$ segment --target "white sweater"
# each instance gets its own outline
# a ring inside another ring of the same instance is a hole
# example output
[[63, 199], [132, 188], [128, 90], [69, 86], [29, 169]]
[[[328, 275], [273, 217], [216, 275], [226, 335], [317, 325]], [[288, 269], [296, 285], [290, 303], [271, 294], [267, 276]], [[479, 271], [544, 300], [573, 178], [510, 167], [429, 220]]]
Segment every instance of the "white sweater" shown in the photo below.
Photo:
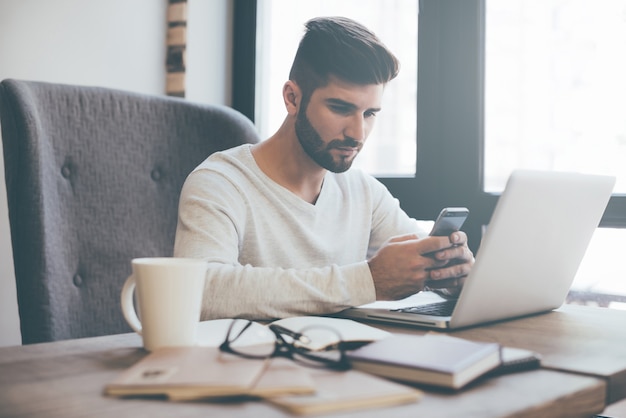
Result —
[[353, 306], [373, 302], [376, 294], [367, 261], [381, 244], [392, 236], [410, 233], [424, 234], [413, 219], [409, 218], [385, 187], [374, 178], [354, 168], [342, 174], [327, 173], [317, 202], [312, 205], [276, 183], [263, 173], [254, 160], [248, 144], [213, 154], [193, 171], [186, 180], [181, 194], [174, 255], [180, 257], [202, 258], [210, 262], [203, 301], [202, 319], [241, 317], [253, 319], [269, 319], [296, 315], [332, 313]]

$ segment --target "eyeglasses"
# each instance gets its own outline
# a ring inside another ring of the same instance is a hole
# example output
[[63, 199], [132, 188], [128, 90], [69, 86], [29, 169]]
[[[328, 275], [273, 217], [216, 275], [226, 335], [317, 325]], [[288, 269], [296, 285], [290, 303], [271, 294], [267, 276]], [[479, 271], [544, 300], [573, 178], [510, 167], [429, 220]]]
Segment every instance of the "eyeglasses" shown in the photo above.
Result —
[[[286, 357], [304, 365], [314, 367], [326, 367], [337, 370], [346, 370], [350, 368], [349, 363], [345, 355], [345, 344], [336, 330], [330, 328], [317, 326], [306, 327], [299, 332], [295, 332], [275, 324], [264, 326], [252, 321], [242, 320], [233, 320], [228, 329], [225, 340], [219, 347], [221, 351], [237, 355], [241, 357], [252, 359], [265, 359], [275, 357]], [[318, 348], [324, 341], [335, 341], [331, 344], [325, 345]]]

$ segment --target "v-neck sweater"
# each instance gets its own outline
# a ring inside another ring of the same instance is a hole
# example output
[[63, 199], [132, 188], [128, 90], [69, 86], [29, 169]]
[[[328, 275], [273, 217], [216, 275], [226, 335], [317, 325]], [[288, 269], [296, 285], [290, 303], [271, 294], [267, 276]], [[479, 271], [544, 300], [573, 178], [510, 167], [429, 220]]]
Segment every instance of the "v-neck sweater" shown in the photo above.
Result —
[[375, 289], [367, 261], [384, 242], [393, 236], [414, 233], [421, 237], [425, 235], [416, 222], [405, 213], [383, 184], [368, 174], [353, 168], [343, 173], [326, 173], [320, 194], [315, 204], [311, 204], [272, 180], [259, 168], [251, 152], [251, 145], [247, 144], [210, 155], [189, 175], [181, 192], [174, 256], [200, 258], [210, 262], [203, 299], [202, 319], [243, 317], [253, 319], [270, 319], [298, 315], [326, 314], [375, 301]]

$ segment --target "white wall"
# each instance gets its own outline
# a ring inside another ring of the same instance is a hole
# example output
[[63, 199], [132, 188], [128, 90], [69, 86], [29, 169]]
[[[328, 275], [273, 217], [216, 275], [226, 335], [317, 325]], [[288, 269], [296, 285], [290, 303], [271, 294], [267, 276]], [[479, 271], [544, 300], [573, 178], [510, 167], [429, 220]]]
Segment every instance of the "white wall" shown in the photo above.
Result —
[[[163, 94], [165, 87], [166, 20], [167, 0], [0, 0], [0, 80], [12, 78], [108, 87], [150, 94]], [[188, 0], [187, 95], [189, 100], [222, 104], [230, 104], [230, 90], [227, 86], [230, 72], [230, 38], [231, 0]], [[0, 346], [21, 344], [8, 219], [3, 159], [0, 157]]]

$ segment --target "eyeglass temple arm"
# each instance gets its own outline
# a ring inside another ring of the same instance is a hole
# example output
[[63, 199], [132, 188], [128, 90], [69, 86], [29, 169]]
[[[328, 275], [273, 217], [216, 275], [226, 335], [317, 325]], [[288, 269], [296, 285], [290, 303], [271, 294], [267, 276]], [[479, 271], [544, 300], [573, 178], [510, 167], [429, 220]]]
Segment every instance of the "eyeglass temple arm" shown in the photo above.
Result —
[[295, 332], [276, 324], [273, 324], [268, 327], [274, 332], [283, 335], [287, 335], [295, 340], [305, 344], [310, 343], [310, 339], [305, 335], [301, 333]]
[[230, 338], [230, 335], [237, 320], [233, 320], [230, 325], [227, 334], [226, 340], [228, 341], [232, 341], [236, 340], [251, 326], [253, 322], [251, 321], [248, 322], [237, 334], [234, 338]]

